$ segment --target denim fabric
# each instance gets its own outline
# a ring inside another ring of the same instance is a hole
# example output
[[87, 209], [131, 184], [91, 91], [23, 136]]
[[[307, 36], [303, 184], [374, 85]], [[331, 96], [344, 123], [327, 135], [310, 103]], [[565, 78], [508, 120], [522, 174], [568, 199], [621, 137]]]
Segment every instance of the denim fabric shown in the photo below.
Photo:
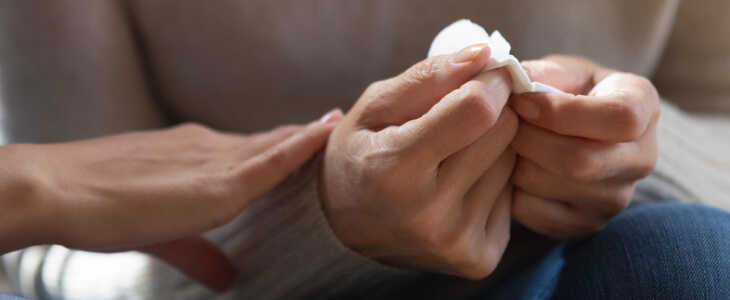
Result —
[[630, 209], [610, 221], [604, 230], [582, 242], [567, 242], [559, 244], [539, 261], [509, 280], [510, 284], [495, 290], [484, 291], [478, 299], [730, 299], [730, 214], [713, 208], [688, 204], [647, 204]]
[[4, 294], [0, 294], [0, 300], [25, 300], [25, 298], [21, 298], [16, 296]]

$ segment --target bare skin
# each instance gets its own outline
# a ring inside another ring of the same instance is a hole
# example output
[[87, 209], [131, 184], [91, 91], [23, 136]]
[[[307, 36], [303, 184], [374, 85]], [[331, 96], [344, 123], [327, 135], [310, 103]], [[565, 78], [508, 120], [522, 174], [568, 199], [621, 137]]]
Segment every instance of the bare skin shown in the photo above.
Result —
[[519, 155], [518, 162], [512, 177], [515, 188], [512, 210], [513, 218], [534, 231], [556, 238], [583, 238], [603, 228], [609, 219], [621, 212], [629, 205], [638, 180], [649, 175], [655, 166], [657, 158], [656, 126], [659, 116], [659, 97], [653, 85], [645, 78], [604, 68], [586, 59], [563, 56], [550, 56], [538, 61], [528, 61], [523, 63], [532, 79], [554, 86], [571, 94], [553, 94], [537, 93], [512, 96], [511, 106], [521, 117], [520, 127], [512, 145]]
[[[427, 59], [400, 75], [371, 85], [333, 134], [327, 149], [321, 179], [322, 202], [335, 234], [348, 246], [366, 256], [390, 265], [478, 279], [489, 275], [499, 262], [509, 238], [510, 216], [534, 231], [557, 238], [582, 238], [602, 228], [608, 220], [626, 208], [632, 196], [636, 181], [650, 174], [656, 160], [656, 123], [659, 115], [657, 93], [647, 79], [606, 69], [584, 59], [559, 57], [524, 63], [533, 79], [576, 95], [548, 94], [526, 94], [510, 97], [511, 83], [507, 74], [500, 70], [481, 73], [489, 55], [488, 48], [465, 63], [459, 59], [476, 50], [470, 47], [455, 55]], [[522, 117], [515, 119], [514, 110]]]
[[321, 178], [323, 205], [336, 235], [347, 245], [366, 256], [391, 265], [479, 279], [491, 273], [499, 261], [509, 239], [510, 208], [512, 187], [508, 180], [515, 162], [515, 153], [509, 145], [517, 129], [517, 116], [505, 106], [511, 90], [511, 80], [504, 69], [481, 73], [489, 58], [489, 49], [483, 45], [465, 49], [456, 55], [435, 57], [421, 62], [399, 76], [371, 85], [333, 133], [327, 149]]
[[609, 70], [583, 59], [556, 56], [524, 64], [532, 79], [574, 94], [525, 94], [511, 97], [511, 81], [504, 70], [482, 71], [491, 53], [485, 45], [475, 45], [453, 55], [427, 59], [396, 77], [371, 84], [344, 120], [339, 110], [326, 115], [327, 122], [314, 122], [306, 126], [290, 126], [248, 136], [216, 132], [199, 125], [185, 125], [171, 129], [128, 134], [72, 143], [45, 145], [16, 145], [1, 147], [4, 170], [0, 175], [0, 194], [6, 195], [0, 227], [2, 253], [32, 245], [54, 243], [72, 248], [100, 251], [141, 250], [163, 259], [215, 290], [226, 290], [236, 274], [223, 252], [197, 235], [229, 222], [259, 195], [272, 188], [324, 146], [336, 124], [341, 123], [330, 137], [320, 178], [321, 201], [334, 232], [343, 243], [366, 256], [386, 264], [477, 279], [489, 275], [499, 262], [509, 239], [509, 226], [511, 217], [535, 231], [557, 238], [581, 238], [598, 230], [629, 204], [637, 180], [649, 174], [656, 161], [656, 122], [659, 116], [657, 92], [645, 78]]
[[259, 196], [279, 183], [324, 147], [331, 131], [342, 117], [342, 113], [337, 110], [305, 126], [284, 126], [271, 131], [247, 135], [217, 132], [197, 124], [188, 124], [169, 129], [132, 133], [70, 143], [41, 145], [18, 144], [2, 147], [3, 171], [0, 175], [0, 194], [6, 198], [0, 211], [0, 253], [38, 244], [60, 244], [70, 248], [108, 252], [135, 249], [152, 254], [170, 263], [215, 290], [225, 290], [231, 285], [236, 273], [231, 263], [221, 251], [198, 235], [229, 222]]

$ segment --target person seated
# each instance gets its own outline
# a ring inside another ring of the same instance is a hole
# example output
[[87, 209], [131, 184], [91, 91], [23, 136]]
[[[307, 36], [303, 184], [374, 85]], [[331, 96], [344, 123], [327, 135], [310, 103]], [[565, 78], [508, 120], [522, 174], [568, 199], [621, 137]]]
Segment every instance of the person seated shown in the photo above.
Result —
[[[96, 299], [126, 297], [157, 299], [407, 298], [564, 299], [609, 298], [721, 298], [729, 294], [730, 260], [721, 250], [730, 246], [730, 220], [728, 194], [730, 187], [728, 86], [730, 42], [715, 38], [730, 33], [726, 1], [585, 2], [493, 1], [288, 2], [278, 1], [0, 1], [0, 73], [4, 131], [9, 144], [0, 148], [3, 170], [0, 180], [0, 248], [4, 263], [18, 295], [42, 299]], [[476, 44], [454, 54], [422, 59], [432, 38], [442, 28], [462, 16], [505, 34], [531, 79], [568, 92], [513, 95], [511, 79], [503, 68], [482, 73], [492, 49]], [[134, 253], [100, 254], [81, 250], [101, 252], [140, 250], [160, 260]], [[709, 206], [650, 202], [693, 202]], [[319, 118], [307, 124], [278, 126]], [[331, 108], [352, 106], [346, 113]]]

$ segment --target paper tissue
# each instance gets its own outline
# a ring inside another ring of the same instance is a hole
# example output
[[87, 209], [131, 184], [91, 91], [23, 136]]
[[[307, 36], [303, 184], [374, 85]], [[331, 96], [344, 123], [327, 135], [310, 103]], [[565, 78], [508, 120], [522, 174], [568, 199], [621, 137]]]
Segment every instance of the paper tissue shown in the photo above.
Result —
[[494, 31], [490, 37], [484, 28], [466, 19], [462, 19], [444, 28], [435, 38], [431, 45], [428, 55], [429, 57], [454, 53], [469, 46], [476, 44], [486, 43], [491, 50], [491, 57], [485, 71], [503, 67], [507, 69], [512, 78], [513, 84], [513, 93], [519, 94], [529, 92], [562, 92], [556, 88], [537, 82], [531, 82], [528, 76], [516, 58], [510, 54], [511, 46], [498, 31]]

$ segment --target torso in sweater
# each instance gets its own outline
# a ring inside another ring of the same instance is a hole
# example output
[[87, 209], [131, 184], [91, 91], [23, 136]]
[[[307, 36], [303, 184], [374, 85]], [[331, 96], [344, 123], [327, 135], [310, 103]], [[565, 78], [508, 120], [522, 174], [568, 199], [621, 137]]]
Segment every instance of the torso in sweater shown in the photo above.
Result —
[[542, 1], [538, 0], [508, 1], [468, 0], [464, 1], [408, 0], [345, 1], [327, 0], [226, 1], [140, 1], [132, 2], [132, 13], [160, 98], [178, 119], [197, 121], [222, 129], [241, 131], [263, 130], [278, 124], [309, 121], [332, 107], [349, 108], [369, 83], [395, 75], [425, 57], [431, 40], [440, 29], [459, 18], [469, 18], [490, 30], [499, 29], [513, 45], [513, 53], [520, 59], [535, 59], [551, 53], [575, 54], [585, 56], [617, 69], [649, 76], [659, 61], [670, 33], [679, 1]]

